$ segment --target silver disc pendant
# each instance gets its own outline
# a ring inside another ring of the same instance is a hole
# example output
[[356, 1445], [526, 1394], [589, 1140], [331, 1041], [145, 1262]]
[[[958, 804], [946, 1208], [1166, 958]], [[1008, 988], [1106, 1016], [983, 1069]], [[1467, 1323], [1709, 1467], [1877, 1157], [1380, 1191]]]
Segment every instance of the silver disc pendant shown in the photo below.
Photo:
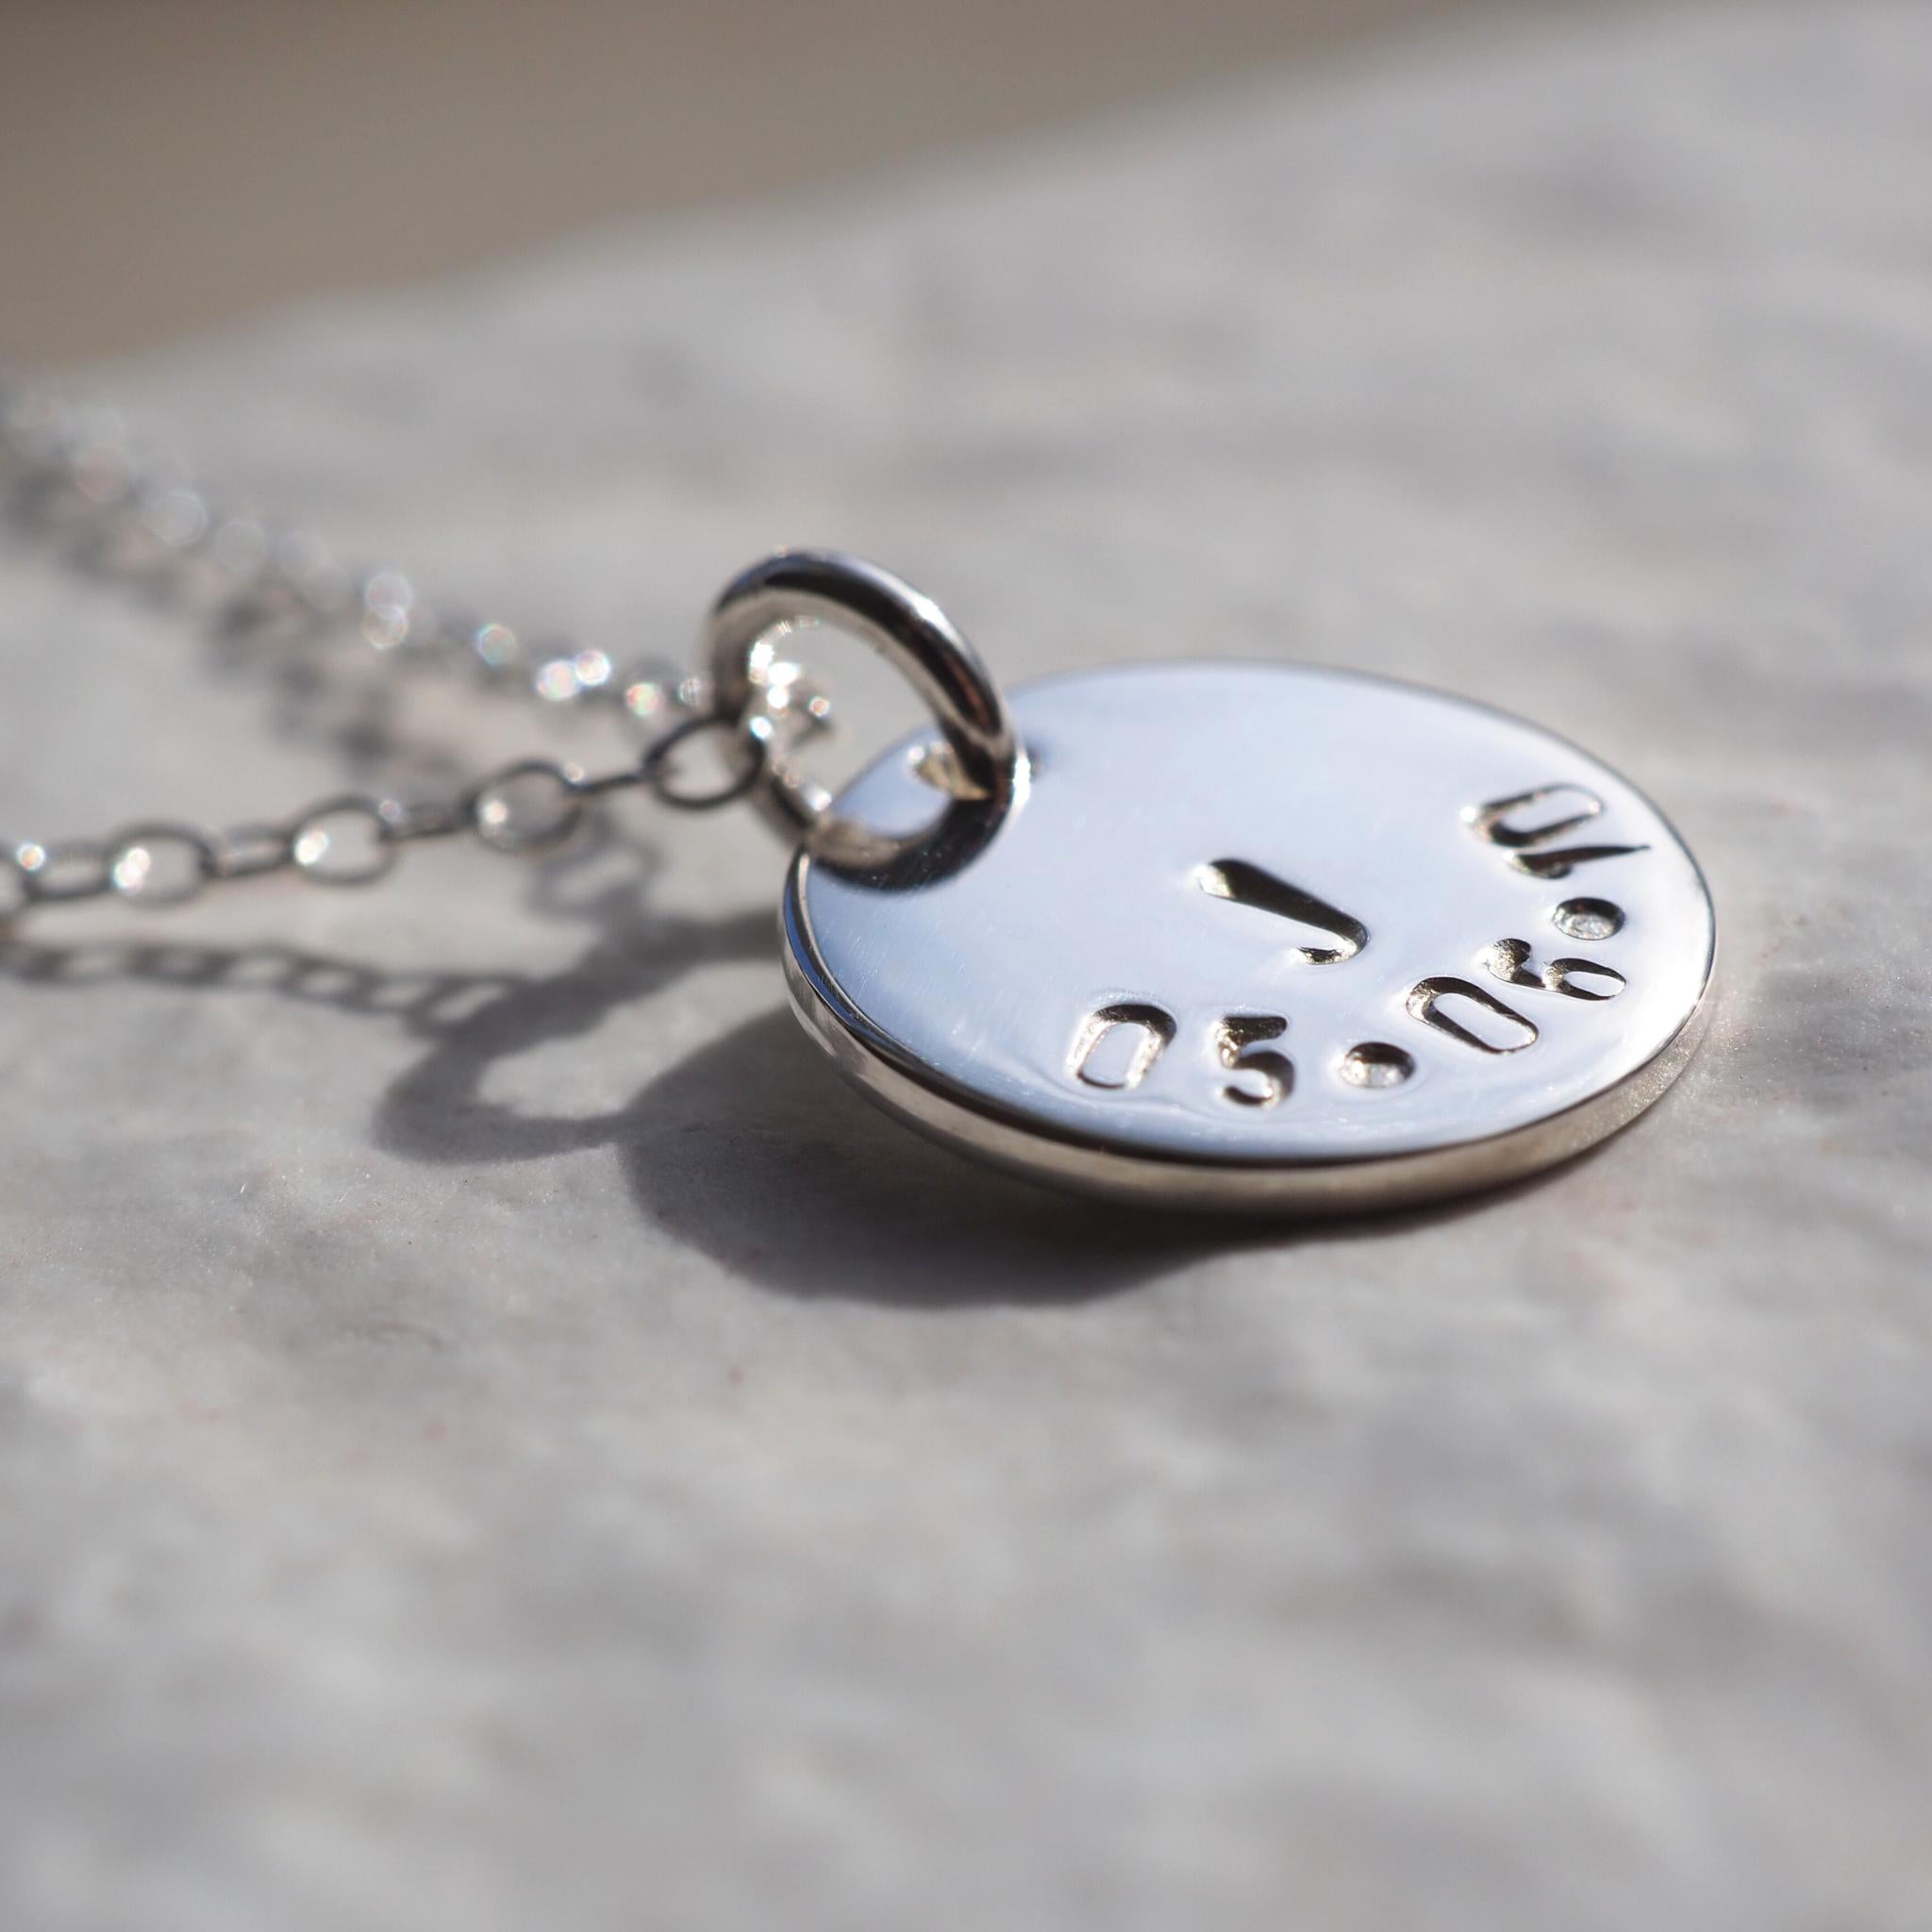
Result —
[[1617, 774], [1560, 738], [1478, 704], [1378, 678], [1282, 663], [1144, 665], [1048, 679], [1014, 693], [990, 764], [938, 702], [944, 738], [924, 734], [887, 753], [834, 800], [793, 860], [784, 904], [789, 988], [808, 1031], [868, 1094], [926, 1133], [977, 1158], [1061, 1186], [1173, 1205], [1338, 1212], [1415, 1202], [1502, 1182], [1571, 1156], [1630, 1120], [1663, 1091], [1694, 1048], [1714, 958], [1714, 911], [1696, 864], [1660, 812]]

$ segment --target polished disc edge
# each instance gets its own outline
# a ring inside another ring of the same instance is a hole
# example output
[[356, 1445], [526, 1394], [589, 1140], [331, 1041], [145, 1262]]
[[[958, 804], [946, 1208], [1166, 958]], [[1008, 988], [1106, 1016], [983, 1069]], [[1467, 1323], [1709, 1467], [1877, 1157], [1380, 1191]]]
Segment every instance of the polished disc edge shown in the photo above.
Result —
[[1648, 1061], [1617, 1085], [1557, 1114], [1497, 1136], [1410, 1154], [1300, 1164], [1193, 1160], [1056, 1134], [1038, 1121], [996, 1110], [982, 1096], [962, 1097], [924, 1069], [914, 1071], [840, 993], [813, 947], [803, 891], [810, 859], [801, 852], [789, 871], [782, 915], [785, 980], [793, 1012], [843, 1077], [889, 1114], [952, 1152], [1036, 1185], [1159, 1210], [1331, 1218], [1419, 1207], [1504, 1187], [1577, 1157], [1634, 1122], [1661, 1097], [1693, 1058], [1709, 1024], [1716, 968], [1715, 945], [1700, 1000], [1674, 1037]]
[[[1666, 1091], [1695, 1051], [1708, 1024], [1718, 943], [1707, 890], [1692, 856], [1657, 808], [1617, 772], [1557, 734], [1477, 699], [1362, 674], [1306, 666], [1199, 664], [1206, 675], [1277, 669], [1442, 703], [1575, 755], [1631, 798], [1683, 860], [1704, 913], [1701, 958], [1684, 963], [1684, 996], [1669, 1030], [1657, 1033], [1646, 1054], [1607, 1084], [1549, 1112], [1484, 1131], [1478, 1119], [1465, 1136], [1418, 1146], [1302, 1150], [1278, 1157], [1225, 1147], [1214, 1152], [1108, 1135], [987, 1091], [973, 1067], [946, 1068], [942, 1054], [912, 1051], [847, 994], [813, 926], [815, 859], [799, 851], [788, 874], [783, 911], [787, 988], [803, 1024], [845, 1077], [885, 1110], [947, 1148], [1032, 1182], [1147, 1207], [1307, 1216], [1357, 1214], [1414, 1206], [1507, 1184], [1569, 1159], [1627, 1124]], [[909, 739], [887, 753], [852, 782], [855, 791], [918, 747]], [[1015, 693], [1015, 701], [1110, 673], [1045, 679]], [[1195, 663], [1119, 667], [1131, 675], [1193, 670]]]

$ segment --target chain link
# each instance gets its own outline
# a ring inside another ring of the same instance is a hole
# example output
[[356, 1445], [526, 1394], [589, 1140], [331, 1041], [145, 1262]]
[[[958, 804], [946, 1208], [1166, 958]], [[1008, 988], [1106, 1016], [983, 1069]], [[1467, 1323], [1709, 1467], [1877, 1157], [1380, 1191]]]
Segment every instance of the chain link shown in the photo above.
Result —
[[[558, 640], [528, 641], [506, 624], [424, 602], [399, 570], [344, 568], [312, 532], [275, 528], [205, 493], [177, 461], [138, 454], [116, 419], [0, 370], [0, 481], [17, 520], [66, 537], [76, 561], [99, 575], [134, 580], [181, 606], [211, 604], [224, 627], [350, 625], [382, 658], [464, 667], [487, 688], [524, 692], [541, 703], [612, 708], [656, 734], [637, 761], [592, 777], [572, 763], [529, 757], [508, 765], [452, 798], [424, 803], [362, 792], [331, 795], [280, 824], [249, 824], [213, 832], [173, 821], [141, 821], [100, 840], [17, 843], [0, 850], [0, 925], [31, 908], [112, 897], [148, 908], [184, 904], [214, 885], [289, 872], [320, 886], [370, 886], [387, 875], [408, 842], [467, 834], [500, 854], [539, 858], [576, 837], [600, 798], [634, 787], [682, 811], [713, 809], [742, 797], [758, 782], [780, 737], [787, 741], [826, 727], [830, 701], [782, 665], [761, 729], [739, 735], [739, 721], [714, 711], [708, 681], [646, 661], [621, 670], [605, 653]], [[734, 733], [741, 762], [715, 788], [693, 790], [676, 774], [679, 748], [712, 729]]]
[[505, 622], [423, 599], [405, 573], [391, 566], [354, 567], [339, 562], [320, 536], [299, 528], [271, 526], [246, 509], [226, 505], [199, 487], [180, 460], [140, 453], [111, 412], [75, 405], [42, 385], [0, 372], [0, 475], [16, 519], [66, 536], [75, 559], [96, 575], [133, 580], [179, 605], [212, 605], [216, 619], [229, 628], [267, 628], [291, 623], [351, 628], [383, 658], [462, 668], [487, 688], [528, 696], [545, 704], [614, 709], [648, 726], [707, 704], [703, 681], [652, 658], [622, 666], [602, 651], [562, 638], [527, 638]]
[[342, 793], [318, 801], [283, 824], [208, 831], [181, 823], [150, 821], [122, 828], [106, 839], [46, 843], [24, 841], [0, 852], [0, 924], [32, 908], [109, 897], [145, 908], [175, 907], [198, 897], [208, 887], [290, 871], [314, 885], [368, 887], [387, 876], [408, 842], [467, 834], [493, 852], [532, 858], [556, 851], [578, 836], [597, 801], [619, 789], [642, 788], [681, 810], [705, 809], [741, 797], [756, 780], [758, 768], [701, 796], [683, 791], [669, 752], [699, 728], [727, 722], [702, 714], [685, 720], [657, 740], [636, 762], [593, 776], [572, 763], [526, 758], [508, 764], [451, 800], [408, 803], [376, 793]]

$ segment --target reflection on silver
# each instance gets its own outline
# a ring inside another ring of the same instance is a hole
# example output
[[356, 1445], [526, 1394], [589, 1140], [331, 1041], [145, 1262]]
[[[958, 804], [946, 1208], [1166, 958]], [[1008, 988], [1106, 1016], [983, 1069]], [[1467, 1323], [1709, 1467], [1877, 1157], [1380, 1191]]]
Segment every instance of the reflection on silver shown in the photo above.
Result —
[[1607, 900], [1585, 897], [1563, 901], [1551, 912], [1552, 924], [1566, 936], [1578, 941], [1594, 941], [1613, 938], [1623, 925], [1624, 916], [1621, 908]]
[[1068, 1065], [1074, 1077], [1092, 1087], [1121, 1091], [1138, 1087], [1174, 1037], [1174, 1018], [1159, 1008], [1142, 1003], [1125, 1002], [1098, 1008], [1082, 1024]]
[[1224, 858], [1196, 869], [1195, 883], [1211, 896], [1247, 905], [1287, 920], [1313, 927], [1339, 941], [1334, 946], [1299, 946], [1294, 956], [1310, 964], [1335, 964], [1351, 958], [1367, 942], [1368, 932], [1359, 921], [1267, 872], [1264, 868], [1236, 858]]
[[[874, 886], [903, 887], [958, 865], [988, 838], [1026, 788], [1027, 767], [1002, 693], [965, 638], [930, 598], [884, 569], [841, 552], [781, 551], [744, 571], [719, 594], [707, 625], [707, 652], [716, 711], [741, 722], [741, 760], [763, 766], [753, 796], [770, 822], [787, 838], [799, 838], [829, 865], [869, 876]], [[926, 779], [943, 778], [950, 796], [936, 820], [929, 796], [908, 821], [921, 829], [896, 835], [874, 829], [859, 816], [832, 809], [829, 794], [793, 764], [785, 750], [765, 745], [771, 712], [759, 675], [774, 634], [802, 623], [826, 623], [866, 642], [902, 673], [931, 709], [949, 757], [924, 762]]]
[[1470, 808], [1465, 814], [1476, 835], [1509, 849], [1546, 843], [1562, 834], [1575, 829], [1603, 812], [1602, 801], [1584, 788], [1574, 784], [1552, 784]]
[[[883, 881], [801, 852], [787, 885], [788, 979], [807, 1027], [867, 1092], [937, 1139], [1027, 1175], [1112, 1195], [1182, 1205], [1336, 1212], [1419, 1200], [1500, 1182], [1565, 1158], [1623, 1124], [1663, 1091], [1695, 1044], [1714, 954], [1714, 915], [1696, 866], [1661, 815], [1622, 778], [1574, 746], [1503, 713], [1413, 687], [1300, 666], [1175, 663], [1052, 679], [1016, 693], [1011, 707], [1034, 777], [958, 862]], [[832, 805], [841, 818], [891, 826], [920, 822], [929, 734], [888, 752]], [[1571, 873], [1614, 880], [1614, 901], [1550, 884]], [[1516, 936], [1555, 933], [1591, 942], [1587, 960]], [[1587, 817], [1592, 843], [1565, 844]]]

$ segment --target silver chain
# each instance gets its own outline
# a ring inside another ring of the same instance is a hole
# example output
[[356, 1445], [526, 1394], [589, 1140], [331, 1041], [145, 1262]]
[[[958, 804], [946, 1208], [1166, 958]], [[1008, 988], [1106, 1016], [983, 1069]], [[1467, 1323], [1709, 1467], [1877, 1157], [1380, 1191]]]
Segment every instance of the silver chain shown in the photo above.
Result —
[[399, 570], [345, 568], [312, 532], [271, 527], [248, 511], [225, 508], [193, 483], [179, 461], [139, 455], [110, 414], [72, 405], [39, 384], [0, 375], [0, 481], [15, 520], [63, 538], [74, 559], [95, 575], [135, 582], [180, 606], [207, 608], [226, 629], [352, 628], [384, 659], [462, 669], [486, 687], [559, 705], [609, 708], [654, 733], [636, 762], [593, 777], [569, 761], [520, 758], [444, 801], [423, 804], [363, 791], [329, 796], [287, 820], [211, 831], [171, 821], [142, 820], [102, 839], [48, 842], [24, 841], [0, 848], [0, 924], [33, 907], [116, 895], [141, 907], [178, 906], [213, 884], [287, 872], [325, 886], [371, 885], [391, 872], [406, 843], [469, 833], [498, 853], [538, 857], [571, 841], [603, 794], [641, 787], [677, 810], [706, 810], [743, 797], [759, 780], [758, 764], [710, 790], [689, 790], [676, 774], [675, 755], [691, 738], [714, 729], [765, 750], [825, 727], [830, 701], [785, 664], [760, 693], [767, 728], [744, 734], [738, 720], [714, 710], [706, 682], [648, 662], [622, 668], [602, 651], [525, 639], [505, 623], [423, 601]]

